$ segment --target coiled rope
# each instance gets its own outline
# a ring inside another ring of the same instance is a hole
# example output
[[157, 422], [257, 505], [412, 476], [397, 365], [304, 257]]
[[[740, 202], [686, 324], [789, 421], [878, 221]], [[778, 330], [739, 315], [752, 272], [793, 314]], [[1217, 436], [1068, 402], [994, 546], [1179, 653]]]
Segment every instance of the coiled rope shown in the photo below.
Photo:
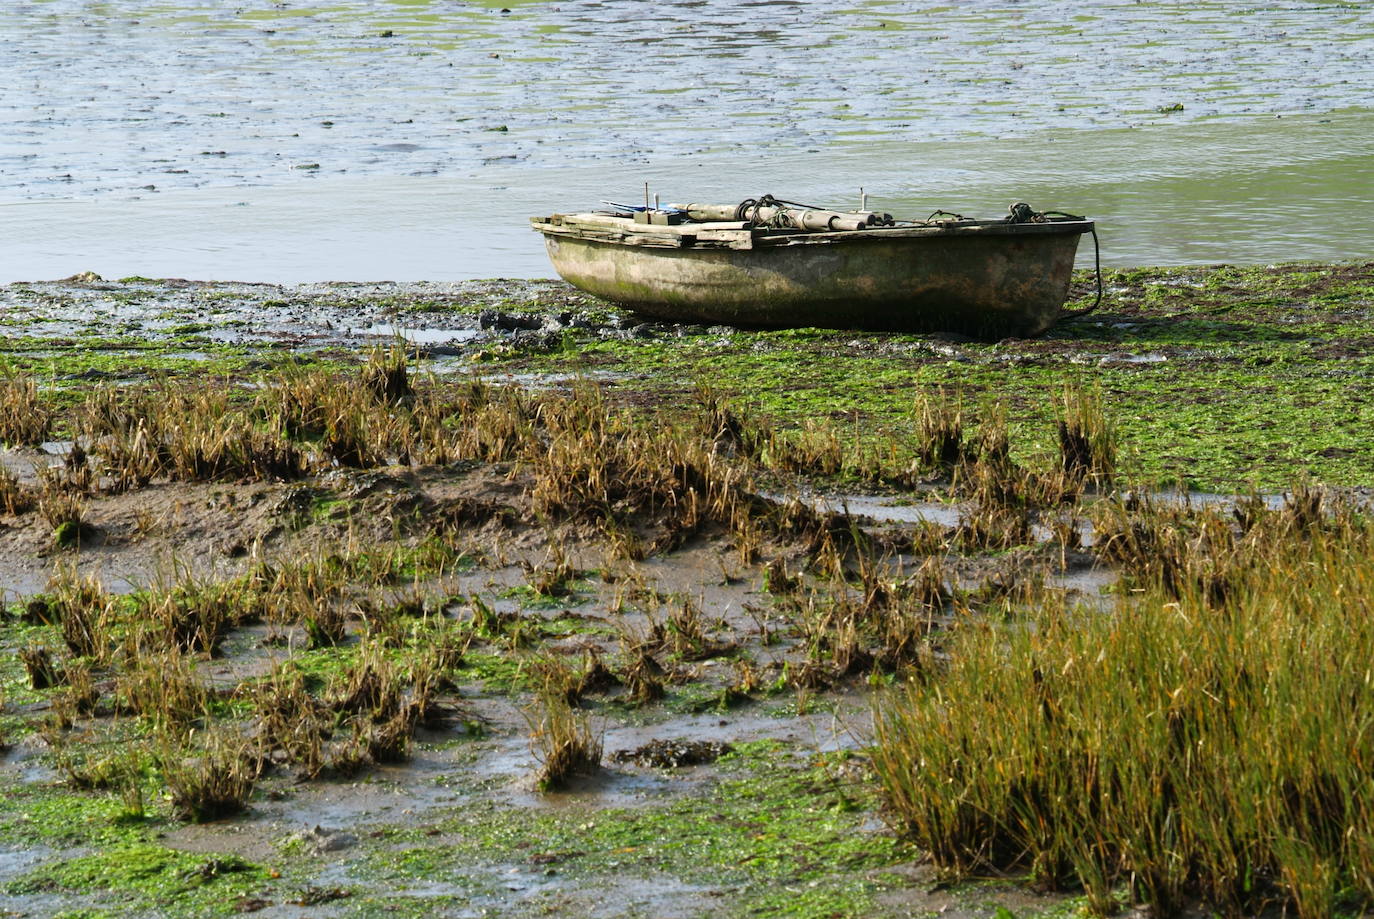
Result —
[[[735, 208], [735, 219], [759, 226], [767, 226], [773, 228], [790, 228], [794, 226], [790, 217], [786, 214], [785, 209], [790, 208], [805, 210], [824, 210], [824, 208], [776, 198], [769, 193], [757, 198], [747, 198]], [[767, 221], [760, 219], [760, 212], [765, 207], [774, 209], [774, 213]]]

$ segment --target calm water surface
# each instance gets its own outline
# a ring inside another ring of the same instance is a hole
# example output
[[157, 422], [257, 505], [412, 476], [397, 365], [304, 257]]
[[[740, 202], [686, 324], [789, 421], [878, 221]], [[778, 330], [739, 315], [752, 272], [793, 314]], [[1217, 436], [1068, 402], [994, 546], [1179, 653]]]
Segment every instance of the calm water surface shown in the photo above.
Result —
[[667, 200], [734, 200], [767, 192], [821, 204], [855, 205], [862, 185], [875, 205], [902, 216], [924, 216], [936, 208], [995, 217], [1013, 200], [1092, 215], [1100, 221], [1107, 264], [1374, 258], [1374, 3], [987, 2], [638, 0], [485, 3], [456, 0], [357, 0], [350, 2], [10, 0], [0, 16], [0, 282], [76, 272], [289, 281], [335, 278], [444, 279], [549, 274], [541, 243], [525, 226], [529, 215], [594, 206], [602, 198], [637, 200], [646, 181]]

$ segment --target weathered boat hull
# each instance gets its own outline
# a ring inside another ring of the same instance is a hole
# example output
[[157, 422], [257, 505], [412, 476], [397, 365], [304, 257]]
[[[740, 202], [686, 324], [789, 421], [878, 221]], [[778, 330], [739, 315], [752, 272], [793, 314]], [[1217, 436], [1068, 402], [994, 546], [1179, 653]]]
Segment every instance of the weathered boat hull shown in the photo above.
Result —
[[1089, 220], [1066, 220], [1031, 224], [965, 221], [962, 225], [882, 228], [867, 231], [753, 236], [747, 230], [701, 241], [685, 228], [666, 244], [662, 236], [591, 232], [537, 221], [557, 272], [574, 286], [648, 316], [675, 321], [765, 327], [816, 327], [959, 332], [981, 337], [1026, 336], [1042, 333], [1056, 321], [1066, 298], [1079, 237], [1093, 228]]

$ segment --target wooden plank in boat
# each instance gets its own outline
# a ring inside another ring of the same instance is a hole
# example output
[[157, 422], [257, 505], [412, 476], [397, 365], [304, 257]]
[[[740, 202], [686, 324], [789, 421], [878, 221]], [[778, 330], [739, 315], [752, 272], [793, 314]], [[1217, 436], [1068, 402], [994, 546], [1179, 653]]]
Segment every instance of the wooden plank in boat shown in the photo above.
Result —
[[697, 236], [702, 231], [715, 231], [746, 230], [747, 224], [742, 221], [688, 223], [673, 225], [636, 224], [632, 219], [610, 215], [590, 214], [573, 214], [560, 216], [562, 226], [577, 227], [584, 226], [598, 228], [610, 228], [637, 234], [658, 234], [672, 236], [684, 235]]

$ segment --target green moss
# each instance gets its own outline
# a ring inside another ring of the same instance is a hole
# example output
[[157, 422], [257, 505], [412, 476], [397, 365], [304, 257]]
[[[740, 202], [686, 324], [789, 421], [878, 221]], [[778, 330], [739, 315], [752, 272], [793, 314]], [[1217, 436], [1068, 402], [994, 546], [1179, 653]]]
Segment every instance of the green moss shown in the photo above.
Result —
[[67, 520], [59, 523], [53, 531], [53, 544], [60, 548], [73, 548], [80, 542], [82, 527], [78, 521]]
[[432, 844], [414, 830], [395, 834], [395, 846], [374, 852], [360, 870], [363, 876], [377, 875], [395, 881], [470, 873], [474, 865], [551, 863], [568, 883], [585, 884], [607, 877], [651, 879], [668, 875], [688, 885], [711, 889], [721, 900], [722, 915], [799, 916], [869, 916], [879, 884], [868, 873], [912, 860], [918, 854], [891, 836], [865, 829], [874, 805], [867, 786], [848, 776], [845, 753], [819, 757], [775, 743], [744, 743], [719, 763], [725, 777], [705, 794], [631, 809], [594, 809], [572, 802], [553, 811], [515, 814], [498, 802], [478, 803], [437, 824], [443, 841]]
[[502, 590], [499, 597], [516, 600], [522, 608], [529, 610], [553, 610], [585, 604], [590, 598], [590, 583], [585, 580], [572, 580], [563, 585], [565, 592], [551, 593], [540, 593], [536, 587], [528, 584], [518, 585]]
[[65, 785], [56, 783], [21, 783], [12, 781], [0, 786], [0, 841], [17, 845], [82, 846], [127, 846], [147, 840], [157, 822], [126, 820], [126, 807], [118, 795], [102, 792], [75, 792]]
[[634, 386], [673, 404], [701, 378], [786, 432], [821, 421], [851, 446], [878, 448], [893, 440], [900, 462], [915, 431], [910, 409], [918, 396], [938, 388], [960, 392], [976, 421], [978, 405], [995, 401], [1007, 406], [1014, 450], [1020, 459], [1045, 463], [1055, 450], [1054, 402], [1067, 383], [1086, 384], [1102, 390], [1104, 408], [1120, 433], [1128, 477], [1142, 482], [1185, 482], [1201, 490], [1280, 489], [1305, 476], [1340, 485], [1374, 485], [1374, 444], [1364, 434], [1374, 416], [1374, 388], [1370, 385], [1374, 348], [1374, 265], [1143, 269], [1105, 272], [1106, 299], [1095, 317], [1060, 325], [1043, 338], [990, 343], [940, 340], [925, 336], [805, 329], [586, 343], [577, 355], [518, 356], [506, 362], [524, 369], [563, 373], [611, 370], [637, 378]]
[[7, 884], [4, 890], [13, 895], [69, 891], [107, 902], [114, 901], [127, 908], [190, 916], [230, 915], [234, 912], [233, 898], [268, 880], [268, 870], [233, 856], [183, 852], [154, 844], [141, 843], [109, 847], [97, 853], [51, 862]]

